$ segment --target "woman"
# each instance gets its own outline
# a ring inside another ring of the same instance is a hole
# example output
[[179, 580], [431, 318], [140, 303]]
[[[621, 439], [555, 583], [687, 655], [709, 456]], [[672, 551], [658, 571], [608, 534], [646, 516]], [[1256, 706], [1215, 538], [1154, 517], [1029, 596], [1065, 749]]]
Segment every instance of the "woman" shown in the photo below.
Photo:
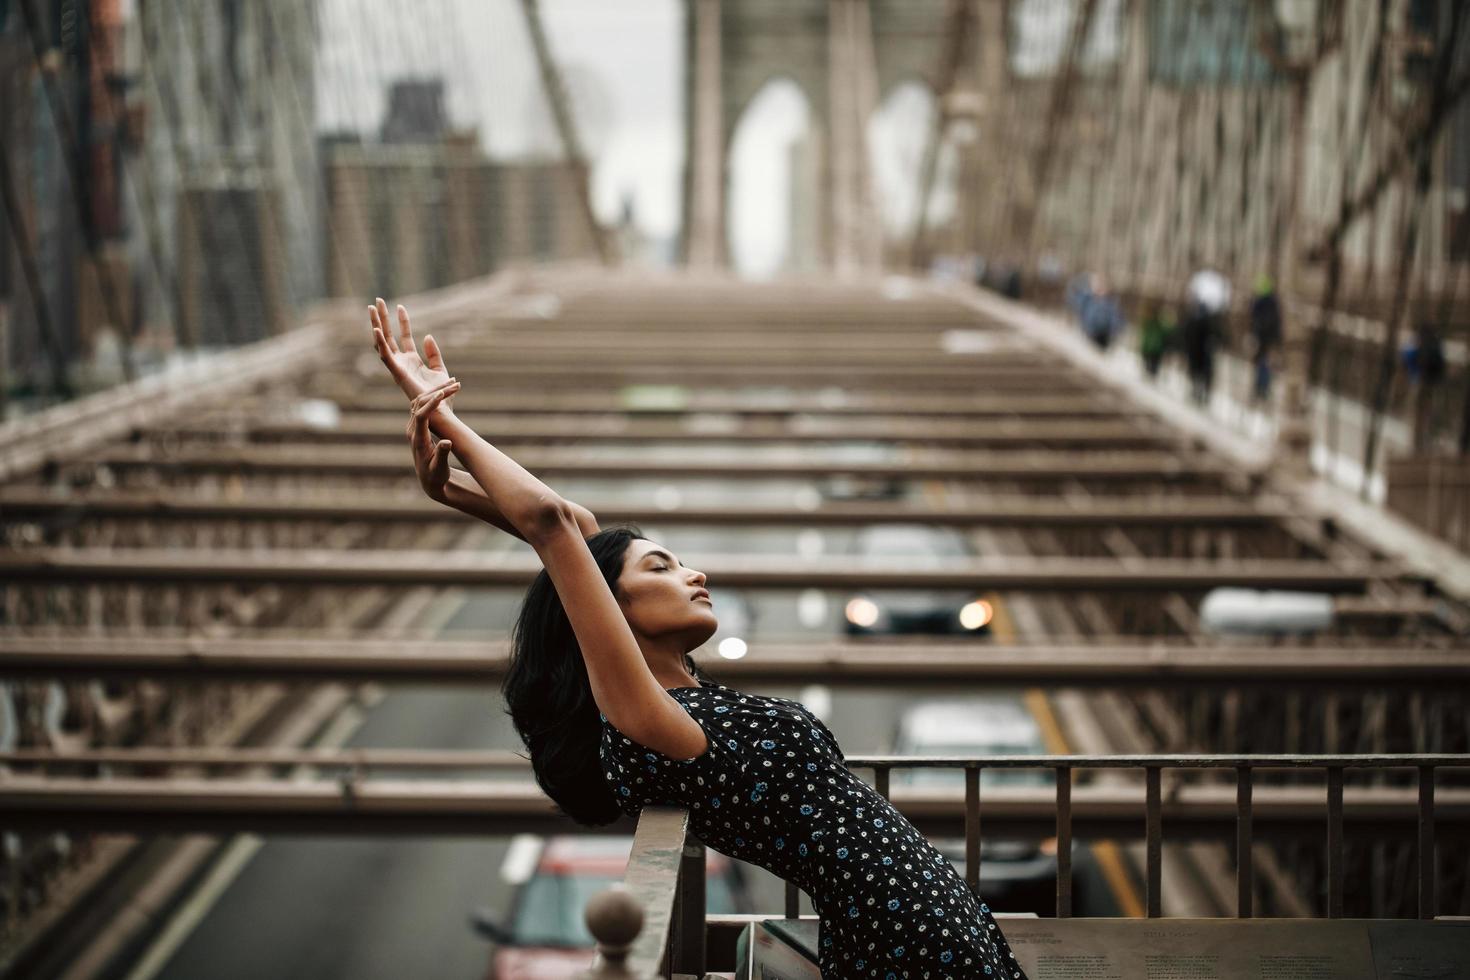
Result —
[[[718, 624], [705, 576], [632, 528], [599, 529], [593, 514], [561, 497], [475, 433], [453, 413], [452, 398], [459, 389], [431, 336], [418, 357], [406, 309], [397, 307], [398, 335], [389, 326], [387, 305], [380, 298], [370, 312], [377, 351], [412, 404], [409, 432], [416, 470], [429, 497], [486, 520], [531, 544], [545, 566], [530, 587], [512, 635], [512, 662], [503, 688], [515, 725], [527, 745], [538, 784], [577, 822], [602, 825], [651, 803], [687, 807], [698, 838], [727, 855], [760, 865], [806, 890], [820, 914], [819, 966], [825, 978], [1025, 978], [994, 920], [941, 854], [881, 796], [849, 771], [832, 733], [798, 701], [741, 693], [699, 676], [689, 653], [712, 636]], [[469, 471], [464, 475], [448, 465], [451, 450]]]

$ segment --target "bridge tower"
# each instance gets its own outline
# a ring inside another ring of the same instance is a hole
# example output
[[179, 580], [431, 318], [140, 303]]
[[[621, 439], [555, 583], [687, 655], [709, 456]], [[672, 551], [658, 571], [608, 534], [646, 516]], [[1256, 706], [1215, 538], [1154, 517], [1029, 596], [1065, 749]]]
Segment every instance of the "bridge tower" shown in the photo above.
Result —
[[941, 0], [686, 0], [686, 157], [683, 247], [687, 264], [697, 268], [721, 267], [727, 260], [728, 155], [733, 134], [750, 101], [774, 78], [788, 78], [804, 93], [821, 128], [818, 153], [823, 192], [820, 244], [822, 264], [843, 275], [874, 269], [881, 265], [882, 237], [875, 205], [866, 135], [868, 120], [887, 92], [904, 81], [918, 81], [939, 96], [939, 65], [951, 3]]

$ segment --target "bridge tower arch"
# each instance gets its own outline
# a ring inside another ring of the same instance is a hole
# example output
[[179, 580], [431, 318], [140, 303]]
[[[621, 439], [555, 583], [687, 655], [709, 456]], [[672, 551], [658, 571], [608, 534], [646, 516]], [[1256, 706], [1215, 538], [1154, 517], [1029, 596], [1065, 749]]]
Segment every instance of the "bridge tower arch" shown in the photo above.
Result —
[[685, 0], [686, 155], [682, 245], [687, 264], [702, 269], [728, 264], [729, 146], [744, 107], [772, 77], [789, 77], [806, 95], [817, 126], [824, 200], [821, 212], [824, 263], [839, 273], [858, 273], [880, 266], [882, 237], [872, 192], [871, 163], [867, 149], [867, 124], [883, 94], [905, 79], [923, 78], [933, 91], [953, 0]]

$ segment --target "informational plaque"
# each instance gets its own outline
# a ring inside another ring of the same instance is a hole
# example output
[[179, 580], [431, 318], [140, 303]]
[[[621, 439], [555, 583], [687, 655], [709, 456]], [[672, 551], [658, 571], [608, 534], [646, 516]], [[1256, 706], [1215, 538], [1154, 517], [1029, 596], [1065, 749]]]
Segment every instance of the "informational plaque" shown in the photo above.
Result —
[[1432, 978], [1436, 980], [1470, 980], [1470, 920], [1407, 922], [1378, 920], [1367, 924], [1379, 978]]
[[1231, 919], [1050, 919], [1004, 917], [999, 923], [1030, 980], [1402, 980], [1409, 977], [1443, 980], [1470, 980], [1470, 923], [1375, 920]]
[[[1470, 921], [1275, 919], [1056, 919], [1002, 915], [998, 923], [1030, 980], [1470, 980]], [[814, 920], [790, 921], [775, 919], [752, 931], [759, 937], [751, 980], [762, 980], [761, 958], [771, 965], [763, 980], [803, 978], [798, 962], [815, 960], [817, 925]]]

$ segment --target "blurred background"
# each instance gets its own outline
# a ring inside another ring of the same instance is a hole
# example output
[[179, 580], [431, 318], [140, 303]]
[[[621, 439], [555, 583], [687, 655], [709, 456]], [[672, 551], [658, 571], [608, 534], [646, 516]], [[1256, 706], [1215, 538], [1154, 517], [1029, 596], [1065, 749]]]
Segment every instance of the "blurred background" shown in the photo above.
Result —
[[[1468, 443], [1463, 331], [1469, 119], [1463, 103], [1466, 44], [1457, 6], [1432, 0], [1330, 4], [1308, 0], [1168, 1], [1078, 0], [910, 1], [842, 7], [640, 0], [609, 7], [566, 1], [399, 4], [346, 0], [173, 4], [169, 0], [9, 1], [0, 6], [0, 93], [6, 150], [0, 216], [0, 417], [10, 417], [216, 349], [288, 331], [325, 299], [419, 292], [524, 264], [584, 260], [635, 267], [718, 267], [752, 279], [881, 268], [956, 276], [1043, 304], [1080, 303], [1095, 275], [1120, 308], [1095, 310], [1093, 336], [1120, 336], [1150, 364], [1178, 352], [1195, 397], [1209, 400], [1212, 374], [1240, 366], [1245, 407], [1262, 408], [1286, 368], [1285, 406], [1301, 415], [1313, 385], [1352, 402], [1330, 401], [1314, 463], [1383, 495], [1382, 448]], [[1206, 303], [1224, 319], [1193, 332], [1185, 316], [1201, 269], [1236, 286]], [[1222, 367], [1198, 365], [1187, 336], [1222, 330]], [[1242, 413], [1235, 425], [1272, 436], [1273, 412]], [[1259, 294], [1275, 306], [1251, 314]]]
[[[58, 752], [103, 753], [69, 765], [87, 778], [190, 776], [239, 777], [261, 796], [345, 775], [309, 760], [248, 767], [244, 748], [472, 752], [488, 807], [537, 797], [492, 683], [534, 556], [522, 543], [423, 500], [402, 445], [402, 403], [366, 346], [365, 303], [407, 301], [462, 373], [467, 418], [601, 517], [634, 519], [694, 564], [710, 555], [722, 630], [699, 656], [713, 676], [808, 704], [851, 753], [1464, 752], [1465, 661], [1470, 622], [1470, 408], [1466, 340], [1470, 303], [1470, 4], [1437, 0], [0, 0], [0, 654], [41, 663], [0, 686], [0, 793]], [[466, 838], [375, 836], [345, 822], [314, 835], [203, 834], [0, 832], [0, 976], [572, 976], [588, 960], [585, 897], [622, 874], [629, 841], [560, 836], [566, 821]], [[1059, 845], [1048, 825], [1026, 840], [986, 839], [979, 884], [997, 909], [1051, 914]], [[1411, 835], [1349, 843], [1350, 914], [1386, 918], [1422, 914]], [[1076, 842], [1076, 913], [1143, 916], [1148, 859], [1138, 841]], [[1256, 913], [1311, 916], [1332, 907], [1320, 840], [1261, 841]], [[1170, 841], [1164, 853], [1169, 915], [1232, 915], [1236, 858], [1222, 842]], [[778, 910], [782, 883], [754, 867], [710, 858], [710, 912]], [[1470, 912], [1463, 833], [1439, 850], [1439, 911]], [[1323, 517], [1269, 481], [1318, 475], [1340, 496]], [[960, 803], [957, 773], [895, 772], [895, 788]], [[986, 773], [985, 789], [1051, 798], [1050, 772]], [[1157, 657], [1178, 657], [1205, 679], [1150, 689]], [[183, 672], [200, 649], [224, 651], [244, 674]], [[417, 778], [453, 770], [442, 758], [374, 768]], [[1111, 683], [1069, 686], [1076, 664], [1119, 671]], [[1349, 786], [1412, 794], [1403, 772]], [[103, 682], [88, 673], [112, 655], [141, 658]], [[453, 550], [468, 580], [446, 584], [434, 563]], [[324, 664], [315, 675], [272, 674], [295, 655]], [[1364, 499], [1428, 533], [1409, 537]], [[976, 674], [994, 660], [1028, 681]], [[1142, 790], [1135, 771], [1098, 785]]]
[[[1312, 1], [910, 0], [856, 4], [746, 2], [437, 0], [411, 5], [351, 0], [8, 0], [0, 6], [0, 109], [5, 149], [0, 244], [1, 412], [8, 416], [211, 349], [286, 330], [324, 298], [416, 293], [519, 264], [593, 258], [633, 266], [713, 264], [752, 278], [874, 267], [944, 271], [1044, 300], [1075, 273], [1102, 273], [1136, 325], [1150, 300], [1181, 299], [1188, 276], [1210, 266], [1235, 283], [1238, 311], [1264, 278], [1287, 300], [1297, 333], [1310, 334], [1312, 373], [1345, 372], [1319, 342], [1340, 324], [1333, 311], [1383, 320], [1406, 338], [1425, 323], [1455, 348], [1467, 249], [1464, 215], [1470, 118], [1463, 104], [1465, 41], [1457, 5], [1430, 0], [1333, 4]], [[1361, 353], [1336, 384], [1382, 388]], [[1459, 411], [1445, 410], [1433, 425], [1459, 430]]]

